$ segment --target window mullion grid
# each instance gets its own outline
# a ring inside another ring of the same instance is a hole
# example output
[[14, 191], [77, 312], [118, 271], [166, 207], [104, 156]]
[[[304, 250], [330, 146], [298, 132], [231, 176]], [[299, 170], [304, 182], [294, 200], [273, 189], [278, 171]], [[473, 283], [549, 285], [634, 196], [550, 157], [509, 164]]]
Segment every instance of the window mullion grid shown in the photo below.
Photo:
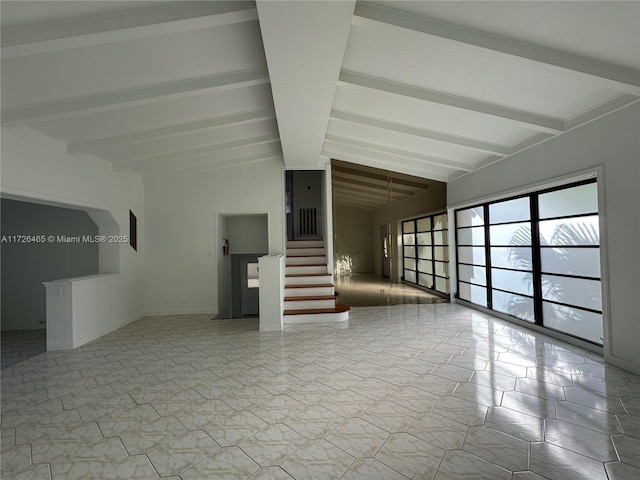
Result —
[[487, 301], [487, 308], [493, 309], [492, 286], [491, 264], [490, 239], [490, 231], [489, 227], [490, 223], [489, 212], [489, 205], [485, 204], [483, 207], [484, 215], [484, 232], [485, 254], [485, 263], [486, 283], [487, 293], [486, 291]]
[[413, 227], [414, 233], [414, 259], [415, 265], [414, 269], [415, 275], [415, 284], [420, 286], [419, 278], [418, 255], [419, 246], [418, 243], [418, 227], [417, 223], [419, 222], [415, 218], [413, 221], [414, 229]]
[[534, 305], [534, 324], [543, 326], [542, 284], [541, 251], [541, 247], [539, 225], [539, 215], [538, 194], [532, 194], [530, 198], [531, 224], [532, 258], [533, 299]]
[[460, 266], [459, 255], [459, 241], [458, 228], [459, 230], [457, 215], [458, 211], [454, 211], [454, 234], [456, 250], [455, 252], [456, 254], [455, 269], [456, 267], [456, 277], [457, 283], [455, 295], [456, 298], [460, 298], [460, 271], [459, 264]]
[[438, 291], [436, 287], [436, 279], [437, 275], [436, 264], [436, 257], [435, 253], [436, 249], [435, 238], [435, 220], [436, 216], [434, 215], [431, 219], [431, 229], [430, 233], [431, 241], [431, 259], [432, 281], [432, 289]]

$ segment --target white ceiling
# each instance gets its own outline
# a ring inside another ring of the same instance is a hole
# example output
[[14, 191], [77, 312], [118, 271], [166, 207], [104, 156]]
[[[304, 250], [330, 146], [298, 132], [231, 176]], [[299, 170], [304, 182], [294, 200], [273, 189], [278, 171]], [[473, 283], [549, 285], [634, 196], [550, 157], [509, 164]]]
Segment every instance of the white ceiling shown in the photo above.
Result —
[[29, 127], [63, 142], [69, 154], [101, 157], [116, 169], [133, 170], [148, 179], [186, 174], [280, 157], [287, 168], [320, 168], [328, 158], [446, 182], [640, 100], [640, 1], [467, 2], [397, 1], [390, 2], [330, 1], [187, 2], [155, 1], [1, 1], [2, 43], [2, 128]]

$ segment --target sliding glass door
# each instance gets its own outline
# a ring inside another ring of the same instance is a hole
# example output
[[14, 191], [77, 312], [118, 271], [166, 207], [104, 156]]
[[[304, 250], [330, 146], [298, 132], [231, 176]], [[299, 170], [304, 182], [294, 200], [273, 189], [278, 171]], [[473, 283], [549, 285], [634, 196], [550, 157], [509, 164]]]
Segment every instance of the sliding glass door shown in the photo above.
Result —
[[403, 280], [435, 291], [447, 295], [449, 294], [448, 231], [447, 215], [443, 213], [409, 220], [402, 222], [403, 262]]

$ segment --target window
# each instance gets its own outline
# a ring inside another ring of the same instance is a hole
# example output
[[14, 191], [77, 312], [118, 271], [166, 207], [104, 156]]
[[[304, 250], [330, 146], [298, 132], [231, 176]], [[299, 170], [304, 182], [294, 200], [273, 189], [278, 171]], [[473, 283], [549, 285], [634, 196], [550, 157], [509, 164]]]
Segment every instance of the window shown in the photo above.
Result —
[[457, 239], [458, 296], [472, 303], [487, 307], [487, 268], [485, 243], [486, 239], [485, 216], [485, 207], [481, 206], [456, 211]]
[[402, 222], [403, 280], [447, 295], [449, 294], [449, 278], [447, 214], [439, 214], [414, 219]]
[[259, 263], [247, 263], [247, 288], [259, 288]]
[[601, 345], [603, 335], [597, 197], [597, 184], [595, 179], [455, 211], [458, 284], [458, 296], [463, 300]]

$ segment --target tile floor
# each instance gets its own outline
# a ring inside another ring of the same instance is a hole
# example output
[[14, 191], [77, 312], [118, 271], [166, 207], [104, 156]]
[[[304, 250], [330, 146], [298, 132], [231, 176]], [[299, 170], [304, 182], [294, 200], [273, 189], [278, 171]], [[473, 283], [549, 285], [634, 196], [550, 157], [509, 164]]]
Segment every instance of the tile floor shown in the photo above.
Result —
[[214, 320], [201, 316], [145, 318], [74, 351], [45, 353], [2, 371], [1, 477], [5, 479], [145, 478], [277, 479], [488, 479], [627, 480], [640, 478], [640, 377], [604, 364], [598, 356], [456, 304], [354, 308], [349, 323], [288, 326], [284, 332], [258, 332], [256, 320]]
[[22, 330], [2, 331], [0, 334], [0, 370], [9, 367], [46, 351], [46, 329], [38, 329], [34, 330]]

